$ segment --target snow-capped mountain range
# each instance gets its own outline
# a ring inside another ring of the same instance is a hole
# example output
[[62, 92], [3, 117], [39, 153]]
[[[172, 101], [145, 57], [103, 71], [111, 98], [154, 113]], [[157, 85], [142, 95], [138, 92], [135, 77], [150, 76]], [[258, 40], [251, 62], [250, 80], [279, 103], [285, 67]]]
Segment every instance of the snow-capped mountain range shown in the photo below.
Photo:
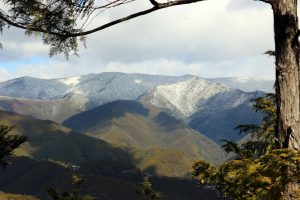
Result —
[[[99, 74], [92, 74], [76, 77], [72, 77], [57, 79], [41, 79], [29, 77], [23, 77], [0, 83], [0, 95], [29, 99], [51, 100], [60, 99], [70, 96], [81, 95], [97, 101], [101, 103], [105, 103], [106, 98], [109, 101], [124, 99], [135, 99], [145, 92], [160, 84], [168, 84], [188, 79], [190, 76], [173, 77], [171, 76], [161, 76], [137, 74], [113, 73], [103, 73]], [[100, 99], [104, 102], [101, 102]]]
[[106, 73], [83, 75], [83, 76], [55, 79], [42, 79], [30, 77], [23, 77], [7, 81], [0, 83], [0, 95], [29, 99], [51, 100], [64, 98], [72, 95], [95, 96], [95, 97], [113, 100], [120, 98], [121, 99], [135, 99], [144, 93], [152, 89], [156, 86], [175, 83], [186, 80], [191, 79], [205, 80], [210, 82], [214, 88], [217, 82], [229, 87], [249, 92], [257, 90], [268, 92], [272, 90], [274, 81], [264, 80], [258, 80], [250, 78], [220, 78], [206, 79], [191, 75], [177, 76], [145, 75], [147, 74], [130, 74], [114, 72], [108, 72]]
[[[16, 112], [22, 114], [31, 115], [38, 118], [54, 120], [61, 123], [68, 118], [83, 111], [92, 109], [101, 105], [118, 100], [126, 100], [141, 101], [160, 108], [178, 119], [185, 121], [188, 124], [194, 124], [194, 128], [201, 131], [201, 127], [199, 128], [204, 116], [209, 119], [223, 113], [233, 110], [240, 106], [250, 107], [249, 100], [262, 94], [261, 92], [245, 92], [240, 90], [239, 86], [247, 86], [256, 90], [263, 90], [269, 87], [270, 82], [262, 81], [251, 79], [220, 79], [206, 79], [199, 77], [190, 75], [178, 76], [168, 76], [137, 74], [131, 74], [110, 72], [112, 73], [91, 74], [82, 76], [48, 80], [29, 77], [25, 77], [14, 79], [0, 83], [0, 109]], [[251, 113], [251, 108], [246, 110]], [[208, 136], [211, 133], [203, 133]], [[239, 109], [233, 112], [239, 112]], [[247, 114], [248, 117], [253, 114]], [[230, 126], [229, 130], [233, 130]]]

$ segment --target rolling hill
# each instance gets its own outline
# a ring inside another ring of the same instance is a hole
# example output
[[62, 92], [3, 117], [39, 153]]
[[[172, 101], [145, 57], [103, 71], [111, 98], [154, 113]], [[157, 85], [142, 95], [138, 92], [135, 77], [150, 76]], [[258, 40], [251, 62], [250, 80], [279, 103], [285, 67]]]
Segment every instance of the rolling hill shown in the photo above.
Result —
[[[13, 131], [14, 134], [22, 134], [28, 137], [29, 141], [14, 153], [19, 157], [9, 158], [12, 164], [5, 170], [0, 169], [0, 189], [7, 193], [26, 194], [36, 196], [42, 199], [48, 199], [44, 189], [50, 187], [54, 187], [60, 190], [70, 190], [70, 184], [69, 180], [72, 173], [80, 173], [86, 176], [86, 183], [83, 188], [83, 192], [90, 194], [98, 199], [120, 199], [125, 198], [134, 200], [139, 198], [135, 193], [135, 189], [143, 174], [154, 175], [153, 182], [155, 189], [162, 192], [167, 199], [172, 199], [176, 198], [183, 199], [217, 199], [216, 193], [210, 191], [206, 191], [197, 187], [195, 182], [182, 178], [187, 176], [192, 162], [194, 161], [181, 150], [176, 148], [152, 148], [148, 149], [126, 148], [117, 145], [113, 145], [96, 138], [74, 132], [70, 129], [48, 120], [42, 120], [5, 111], [0, 111], [0, 123], [3, 124], [16, 126]], [[74, 164], [80, 166], [79, 171], [74, 171], [70, 166]], [[179, 179], [169, 178], [165, 177], [182, 177]], [[177, 188], [177, 191], [170, 190], [170, 188]]]
[[[84, 162], [99, 160], [105, 162], [118, 160], [119, 164], [138, 167], [141, 171], [154, 175], [182, 177], [188, 175], [194, 160], [200, 159], [204, 159], [217, 164], [223, 161], [223, 154], [219, 146], [205, 137], [201, 137], [198, 133], [190, 132], [186, 131], [181, 133], [181, 129], [168, 133], [175, 134], [173, 136], [160, 132], [163, 135], [158, 140], [154, 140], [154, 137], [149, 137], [154, 143], [144, 140], [139, 141], [140, 146], [128, 145], [127, 146], [122, 143], [117, 143], [117, 141], [122, 141], [123, 133], [120, 133], [119, 140], [115, 140], [114, 143], [109, 143], [98, 137], [92, 137], [88, 135], [77, 133], [70, 129], [48, 120], [41, 120], [5, 111], [0, 111], [0, 124], [11, 125], [17, 126], [13, 129], [13, 133], [26, 135], [29, 141], [23, 145], [20, 149], [16, 150], [15, 154], [19, 156], [26, 156], [38, 160], [53, 160], [68, 166], [73, 165], [79, 165]], [[163, 143], [162, 139], [169, 139], [169, 141]], [[169, 160], [164, 157], [170, 155]], [[156, 144], [155, 142], [160, 140], [160, 143]], [[183, 135], [177, 138], [181, 134]]]
[[222, 163], [224, 156], [220, 147], [211, 140], [190, 128], [186, 127], [182, 121], [176, 119], [160, 109], [147, 104], [143, 104], [135, 101], [115, 101], [81, 113], [66, 120], [63, 124], [68, 127], [80, 132], [84, 133], [90, 136], [104, 140], [110, 143], [129, 147], [130, 148], [148, 149], [160, 147], [162, 148], [175, 149], [184, 152], [187, 157], [192, 160], [199, 159], [204, 159], [216, 164]]

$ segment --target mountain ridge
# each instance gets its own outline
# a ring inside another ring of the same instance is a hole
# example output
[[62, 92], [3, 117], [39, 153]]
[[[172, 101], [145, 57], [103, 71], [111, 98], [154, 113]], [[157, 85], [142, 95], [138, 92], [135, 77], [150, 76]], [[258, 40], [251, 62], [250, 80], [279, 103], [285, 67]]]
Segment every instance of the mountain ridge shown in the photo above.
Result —
[[[144, 102], [158, 107], [177, 119], [184, 120], [187, 125], [215, 140], [221, 139], [212, 135], [216, 134], [216, 130], [203, 129], [201, 125], [205, 125], [211, 119], [217, 119], [215, 115], [222, 113], [227, 116], [223, 120], [230, 119], [230, 110], [234, 110], [238, 105], [248, 102], [248, 108], [250, 104], [249, 100], [263, 94], [262, 92], [244, 92], [238, 89], [233, 88], [195, 76], [189, 75], [179, 76], [181, 77], [168, 76], [118, 73], [113, 72], [109, 73], [92, 74], [76, 77], [71, 77], [60, 79], [45, 80], [27, 77], [8, 81], [0, 84], [0, 95], [20, 96], [14, 97], [0, 96], [0, 109], [16, 112], [20, 114], [32, 116], [42, 119], [48, 119], [61, 123], [68, 118], [80, 113], [114, 101], [125, 100], [131, 100]], [[249, 109], [241, 109], [246, 112], [245, 115], [257, 118]], [[227, 133], [231, 135], [236, 135], [235, 131], [229, 132], [235, 127], [225, 127]], [[201, 115], [209, 118], [209, 120], [204, 119]], [[235, 138], [229, 136], [222, 139]], [[31, 99], [24, 99], [30, 95]]]

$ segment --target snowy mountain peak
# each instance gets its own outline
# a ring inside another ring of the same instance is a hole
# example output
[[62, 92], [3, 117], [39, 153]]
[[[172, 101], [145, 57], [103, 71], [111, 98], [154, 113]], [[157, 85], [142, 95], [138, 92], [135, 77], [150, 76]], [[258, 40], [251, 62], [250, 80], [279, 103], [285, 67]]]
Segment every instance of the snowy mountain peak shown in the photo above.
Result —
[[223, 91], [233, 90], [221, 84], [210, 82], [198, 77], [191, 77], [190, 79], [176, 83], [167, 85], [160, 85], [140, 99], [148, 102], [153, 105], [162, 108], [167, 108], [181, 114], [183, 118], [187, 118], [191, 115], [198, 109], [200, 104], [204, 101], [218, 93], [225, 92]]

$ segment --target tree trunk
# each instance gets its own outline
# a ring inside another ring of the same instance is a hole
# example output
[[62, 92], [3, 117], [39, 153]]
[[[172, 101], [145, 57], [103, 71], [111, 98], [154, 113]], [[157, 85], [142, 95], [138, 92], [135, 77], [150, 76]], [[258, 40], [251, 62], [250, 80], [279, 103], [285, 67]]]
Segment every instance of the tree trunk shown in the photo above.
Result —
[[[300, 149], [300, 102], [299, 100], [300, 96], [299, 92], [300, 86], [299, 77], [300, 73], [299, 66], [298, 22], [297, 11], [297, 0], [273, 0], [272, 5], [274, 16], [275, 47], [276, 59], [276, 82], [277, 104], [277, 124], [276, 131], [278, 142], [278, 148], [287, 148], [299, 151]], [[297, 199], [292, 196], [292, 189], [300, 188], [298, 183], [294, 183], [287, 186], [287, 191], [285, 196], [287, 200]]]

